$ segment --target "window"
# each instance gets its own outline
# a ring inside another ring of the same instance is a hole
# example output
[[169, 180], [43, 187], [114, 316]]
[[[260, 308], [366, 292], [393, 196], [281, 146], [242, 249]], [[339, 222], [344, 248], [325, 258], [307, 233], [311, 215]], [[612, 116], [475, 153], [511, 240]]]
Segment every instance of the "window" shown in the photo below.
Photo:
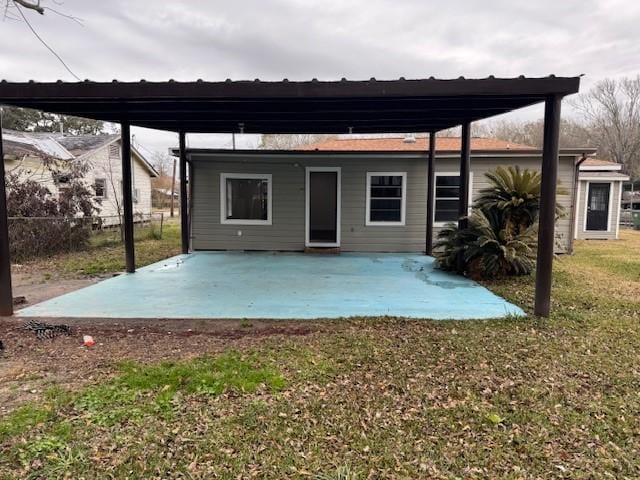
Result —
[[[434, 222], [440, 225], [451, 222], [457, 222], [459, 215], [458, 211], [460, 199], [460, 178], [459, 173], [435, 173], [435, 203]], [[472, 174], [470, 174], [469, 181], [469, 190], [471, 193], [472, 179]]]
[[221, 223], [226, 224], [261, 225], [272, 225], [272, 174], [243, 174], [221, 173]]
[[406, 172], [367, 172], [366, 214], [365, 225], [370, 226], [378, 225], [385, 226], [392, 226], [405, 225], [406, 189]]
[[106, 198], [107, 194], [106, 181], [106, 179], [102, 178], [96, 178], [94, 181], [94, 186], [95, 196], [99, 198]]

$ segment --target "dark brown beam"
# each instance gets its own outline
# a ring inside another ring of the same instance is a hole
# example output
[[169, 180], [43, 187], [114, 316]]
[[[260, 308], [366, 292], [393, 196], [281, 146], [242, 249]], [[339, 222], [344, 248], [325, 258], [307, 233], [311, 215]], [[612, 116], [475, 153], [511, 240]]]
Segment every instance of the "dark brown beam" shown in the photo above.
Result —
[[471, 125], [469, 121], [462, 124], [460, 160], [460, 197], [458, 213], [459, 215], [458, 225], [459, 229], [463, 229], [467, 227], [468, 223], [467, 219], [469, 206], [469, 191], [470, 187], [469, 183], [470, 173], [470, 161]]
[[429, 152], [427, 168], [427, 194], [426, 217], [426, 255], [432, 255], [433, 251], [433, 230], [434, 214], [435, 192], [435, 163], [436, 141], [436, 132], [432, 130], [429, 134]]
[[179, 131], [179, 138], [180, 160], [180, 208], [181, 230], [181, 235], [182, 253], [185, 254], [189, 253], [189, 240], [190, 234], [189, 230], [188, 207], [187, 182], [187, 164], [186, 141], [186, 135], [184, 131]]
[[539, 316], [548, 317], [550, 313], [551, 299], [552, 273], [555, 240], [554, 236], [556, 215], [556, 189], [558, 172], [559, 136], [561, 104], [562, 96], [556, 95], [548, 98], [545, 103], [543, 151], [542, 159], [540, 203], [535, 295], [535, 304], [534, 313]]
[[9, 316], [13, 314], [13, 301], [9, 237], [5, 175], [4, 159], [2, 141], [2, 129], [0, 125], [0, 316]]
[[135, 257], [134, 234], [133, 204], [132, 193], [132, 162], [130, 137], [130, 125], [128, 121], [121, 121], [121, 140], [122, 146], [121, 150], [122, 172], [123, 215], [124, 225], [123, 223], [126, 266], [127, 273], [135, 273]]
[[399, 80], [379, 81], [281, 81], [267, 82], [263, 81], [187, 82], [90, 82], [26, 82], [18, 83], [0, 81], [0, 101], [12, 98], [56, 98], [75, 99], [82, 98], [98, 100], [106, 98], [129, 99], [188, 98], [232, 98], [241, 99], [264, 98], [298, 99], [309, 98], [366, 98], [421, 97], [491, 95], [548, 95], [577, 93], [579, 86], [580, 77], [551, 77], [535, 78], [434, 79]]

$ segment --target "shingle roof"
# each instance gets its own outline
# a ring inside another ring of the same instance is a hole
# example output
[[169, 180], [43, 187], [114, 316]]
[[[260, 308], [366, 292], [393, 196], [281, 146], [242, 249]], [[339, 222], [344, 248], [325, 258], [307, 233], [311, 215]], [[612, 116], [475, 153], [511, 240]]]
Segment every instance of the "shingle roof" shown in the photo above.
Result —
[[56, 140], [77, 157], [85, 153], [96, 149], [106, 144], [119, 137], [119, 134], [102, 134], [100, 135], [58, 136]]
[[[332, 139], [311, 144], [300, 147], [301, 150], [344, 151], [427, 151], [429, 141], [425, 138], [417, 138], [412, 142], [407, 142], [404, 137], [386, 137], [384, 138], [344, 138]], [[493, 138], [475, 137], [471, 139], [471, 151], [507, 151], [538, 150], [534, 147], [505, 141]], [[437, 151], [461, 151], [461, 137], [437, 137], [436, 144]]]
[[592, 158], [588, 158], [583, 162], [582, 166], [601, 166], [605, 167], [620, 166], [620, 164], [616, 162], [614, 162], [607, 160]]
[[62, 144], [58, 142], [54, 133], [31, 132], [22, 132], [8, 129], [4, 129], [3, 138], [5, 155], [32, 155], [56, 158], [63, 160], [68, 160], [74, 157]]

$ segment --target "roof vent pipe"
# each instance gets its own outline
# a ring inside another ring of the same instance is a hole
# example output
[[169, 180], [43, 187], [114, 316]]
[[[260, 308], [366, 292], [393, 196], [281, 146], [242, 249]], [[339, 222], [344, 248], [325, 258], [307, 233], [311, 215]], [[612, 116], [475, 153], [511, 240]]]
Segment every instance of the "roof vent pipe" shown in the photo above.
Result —
[[404, 143], [416, 143], [416, 138], [414, 134], [412, 133], [408, 134], [406, 134], [403, 140]]

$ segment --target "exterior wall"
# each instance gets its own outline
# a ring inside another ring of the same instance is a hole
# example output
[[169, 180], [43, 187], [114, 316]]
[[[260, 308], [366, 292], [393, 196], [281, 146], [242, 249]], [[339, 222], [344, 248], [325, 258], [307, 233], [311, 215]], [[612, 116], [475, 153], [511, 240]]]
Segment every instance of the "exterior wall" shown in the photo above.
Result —
[[[617, 239], [619, 232], [619, 225], [621, 201], [621, 191], [623, 182], [619, 181], [599, 180], [580, 180], [578, 190], [577, 210], [575, 230], [575, 239]], [[586, 214], [587, 213], [586, 204], [588, 192], [588, 187], [590, 182], [597, 183], [611, 183], [609, 216], [608, 231], [586, 231]]]
[[43, 165], [39, 157], [32, 156], [28, 156], [18, 160], [5, 160], [5, 168], [7, 175], [11, 173], [18, 173], [21, 180], [35, 180], [43, 186], [48, 188], [51, 192], [58, 192], [51, 174]]
[[[107, 223], [118, 223], [118, 211], [122, 212], [122, 195], [120, 185], [122, 177], [122, 167], [119, 148], [117, 158], [109, 156], [109, 144], [83, 155], [82, 159], [88, 161], [91, 167], [86, 176], [86, 181], [93, 186], [96, 178], [102, 178], [106, 180], [107, 194], [97, 206], [100, 210], [99, 215], [104, 218], [114, 217], [107, 219]], [[133, 154], [134, 161], [133, 166], [133, 172], [134, 188], [138, 189], [138, 199], [133, 205], [134, 216], [138, 214], [150, 214], [152, 210], [151, 205], [151, 178], [148, 171], [137, 156]], [[116, 145], [120, 145], [119, 140]]]
[[[192, 217], [192, 247], [196, 250], [303, 250], [305, 246], [305, 166], [342, 167], [341, 213], [341, 247], [342, 251], [387, 252], [424, 252], [426, 225], [426, 158], [422, 156], [380, 156], [352, 155], [348, 157], [331, 155], [270, 155], [266, 153], [263, 157], [235, 155], [231, 157], [197, 155], [192, 157], [194, 167]], [[220, 173], [272, 173], [272, 225], [229, 225], [220, 223]], [[406, 222], [404, 226], [365, 226], [366, 196], [366, 172], [407, 172]], [[474, 196], [485, 186], [484, 173], [500, 165], [506, 166], [516, 164], [524, 168], [539, 169], [541, 159], [533, 157], [505, 158], [472, 156], [472, 191]], [[572, 190], [574, 183], [574, 157], [561, 157], [559, 176], [561, 184], [569, 194], [559, 196], [558, 201], [570, 211], [572, 207]], [[559, 220], [557, 228], [558, 251], [567, 251], [570, 241], [570, 214]], [[458, 172], [460, 162], [455, 158], [438, 157], [436, 161], [436, 172]], [[436, 227], [434, 231], [435, 236], [442, 227]]]

